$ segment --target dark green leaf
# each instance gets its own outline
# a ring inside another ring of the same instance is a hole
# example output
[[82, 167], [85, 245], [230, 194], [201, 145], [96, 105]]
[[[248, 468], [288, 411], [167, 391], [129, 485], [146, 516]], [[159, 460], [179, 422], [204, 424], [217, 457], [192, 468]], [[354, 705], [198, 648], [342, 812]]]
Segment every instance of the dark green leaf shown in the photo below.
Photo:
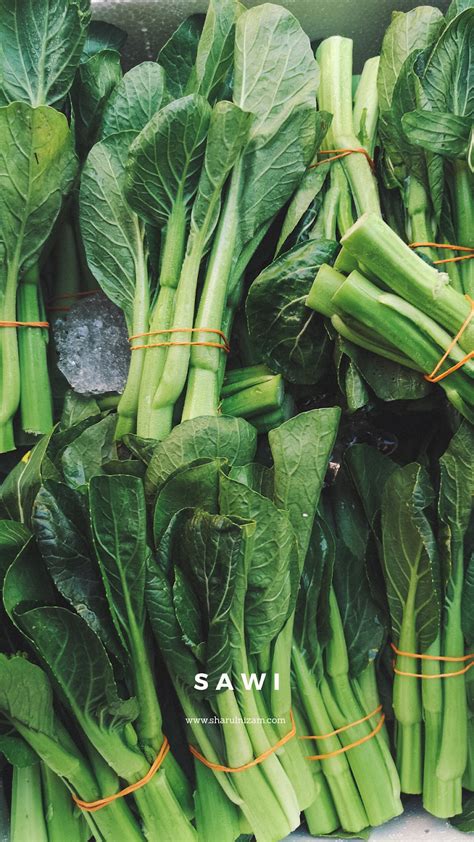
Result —
[[341, 411], [335, 407], [308, 411], [300, 414], [269, 433], [269, 440], [274, 463], [274, 501], [277, 507], [288, 511], [298, 545], [300, 570], [303, 565], [309, 543], [315, 515], [329, 459], [335, 442]]
[[89, 501], [94, 542], [112, 616], [117, 632], [127, 650], [132, 652], [136, 636], [143, 633], [145, 618], [144, 594], [147, 563], [150, 553], [147, 543], [147, 528], [145, 499], [142, 481], [135, 477], [123, 476], [95, 476], [90, 483]]
[[273, 469], [267, 467], [259, 463], [253, 462], [243, 466], [236, 465], [229, 471], [229, 477], [240, 483], [242, 483], [263, 496], [273, 500], [274, 480]]
[[359, 374], [373, 390], [379, 399], [384, 401], [405, 400], [415, 400], [426, 396], [430, 390], [429, 384], [419, 373], [412, 371], [397, 363], [383, 358], [359, 348], [346, 340], [342, 340], [340, 344], [344, 352], [350, 359], [355, 366]]
[[454, 548], [462, 546], [472, 510], [472, 498], [474, 490], [474, 430], [469, 422], [463, 421], [440, 460], [439, 518], [449, 529]]
[[[474, 643], [474, 552], [472, 552], [468, 561], [464, 580], [462, 602], [462, 627], [467, 643], [470, 648]], [[468, 650], [472, 652], [472, 647]]]
[[108, 22], [100, 20], [92, 20], [89, 25], [86, 38], [81, 57], [81, 62], [87, 61], [88, 58], [104, 50], [111, 50], [120, 51], [124, 44], [127, 38], [127, 33], [118, 27]]
[[324, 263], [332, 263], [337, 249], [337, 243], [327, 240], [310, 240], [285, 253], [263, 270], [251, 286], [246, 305], [246, 310], [250, 335], [261, 351], [262, 357], [272, 370], [283, 374], [287, 380], [301, 384], [312, 384], [318, 381], [325, 372], [329, 356], [329, 338], [322, 319], [306, 306], [306, 299], [318, 269]]
[[189, 507], [190, 501], [194, 506], [216, 515], [218, 511], [219, 475], [226, 461], [221, 459], [212, 460], [206, 459], [200, 459], [184, 465], [177, 469], [166, 481], [161, 487], [157, 495], [154, 512], [153, 529], [155, 546], [158, 547], [162, 537], [174, 515], [182, 509]]
[[102, 117], [100, 133], [101, 140], [112, 134], [123, 131], [132, 131], [138, 134], [167, 100], [165, 96], [165, 74], [163, 68], [153, 62], [143, 62], [127, 72], [118, 83], [106, 103]]
[[244, 465], [253, 460], [256, 450], [257, 436], [255, 428], [242, 419], [220, 416], [222, 417], [202, 417], [187, 421], [176, 427], [166, 439], [158, 444], [152, 456], [146, 476], [145, 487], [148, 497], [153, 497], [169, 476], [186, 463], [203, 458], [225, 458], [229, 465]]
[[382, 497], [382, 526], [384, 569], [393, 633], [396, 643], [399, 639], [405, 607], [410, 593], [413, 600], [413, 624], [416, 631], [418, 651], [424, 652], [436, 638], [440, 624], [440, 603], [437, 589], [438, 565], [436, 544], [426, 512], [433, 502], [434, 493], [425, 470], [420, 465], [411, 464], [402, 468], [396, 468], [385, 484]]
[[474, 7], [466, 9], [452, 20], [441, 35], [430, 55], [426, 64], [422, 78], [423, 89], [431, 109], [460, 116], [465, 116], [472, 119], [474, 112], [474, 83], [472, 69], [474, 61]]
[[33, 526], [41, 554], [50, 575], [58, 590], [77, 612], [99, 636], [106, 647], [117, 653], [119, 648], [111, 622], [102, 582], [89, 540], [89, 527], [76, 493], [65, 484], [49, 480], [41, 488], [36, 498], [33, 516]]
[[0, 94], [6, 102], [17, 100], [29, 102], [34, 106], [57, 103], [65, 97], [72, 83], [81, 54], [90, 17], [89, 4], [72, 2], [68, 0], [44, 0], [39, 5], [33, 0], [0, 0]]
[[52, 436], [44, 436], [32, 450], [23, 457], [9, 474], [2, 485], [0, 492], [0, 509], [2, 516], [25, 524], [29, 527], [34, 500], [42, 482], [42, 465]]
[[0, 248], [3, 266], [16, 265], [22, 273], [38, 260], [41, 249], [49, 236], [60, 210], [64, 197], [72, 185], [76, 173], [77, 163], [72, 144], [72, 138], [66, 117], [48, 106], [33, 108], [29, 104], [17, 102], [0, 109]]
[[106, 49], [93, 55], [80, 65], [71, 92], [71, 96], [73, 105], [76, 137], [79, 151], [83, 157], [96, 141], [99, 131], [104, 108], [113, 90], [120, 81], [122, 74], [119, 54], [116, 50]]
[[71, 488], [76, 489], [85, 486], [93, 476], [102, 472], [102, 464], [116, 456], [116, 445], [114, 439], [116, 420], [116, 415], [109, 415], [87, 428], [73, 441], [64, 450], [61, 457], [61, 465], [66, 482]]
[[150, 463], [153, 453], [157, 446], [157, 443], [155, 439], [148, 439], [132, 434], [128, 434], [123, 437], [122, 441], [129, 451], [146, 465]]
[[206, 100], [198, 95], [191, 95], [172, 102], [163, 108], [154, 116], [132, 144], [128, 165], [125, 193], [132, 208], [144, 219], [150, 223], [162, 227], [166, 225], [174, 203], [180, 195], [186, 207], [191, 201], [196, 191], [204, 155], [211, 110]]
[[[158, 59], [161, 66], [166, 70], [166, 85], [169, 95], [174, 99], [181, 97], [186, 93], [191, 92], [189, 82], [194, 70], [195, 61], [200, 37], [203, 26], [204, 17], [200, 15], [192, 15], [184, 20], [161, 49]], [[194, 92], [195, 84], [192, 89]]]
[[241, 5], [235, 0], [210, 0], [204, 24], [197, 49], [195, 67], [195, 71], [192, 88], [212, 102], [222, 98], [234, 60], [235, 23], [238, 16], [242, 11]]
[[100, 409], [95, 399], [78, 394], [71, 389], [66, 392], [60, 423], [60, 429], [65, 430], [73, 426], [83, 420], [100, 414]]
[[402, 127], [410, 143], [421, 147], [431, 152], [450, 157], [466, 157], [472, 128], [472, 120], [468, 117], [461, 117], [444, 112], [417, 110], [404, 114], [402, 121]]
[[41, 668], [31, 663], [19, 655], [9, 658], [0, 653], [0, 709], [10, 717], [29, 728], [55, 739], [52, 689], [45, 673]]
[[8, 568], [22, 548], [28, 540], [30, 536], [29, 530], [21, 523], [9, 520], [0, 520], [0, 587], [4, 576]]
[[459, 815], [449, 819], [450, 824], [457, 828], [460, 831], [467, 833], [474, 833], [474, 793], [472, 793], [467, 795], [467, 796], [463, 803], [463, 812]]
[[34, 765], [39, 762], [38, 756], [28, 744], [13, 730], [8, 733], [4, 733], [0, 732], [0, 755], [2, 754], [11, 766], [23, 768]]
[[147, 272], [143, 227], [125, 199], [125, 164], [129, 148], [135, 136], [134, 132], [128, 131], [113, 135], [95, 145], [88, 156], [81, 179], [80, 198], [80, 220], [83, 242], [89, 268], [105, 293], [124, 313], [128, 327], [132, 330], [135, 293], [138, 283], [146, 284]]

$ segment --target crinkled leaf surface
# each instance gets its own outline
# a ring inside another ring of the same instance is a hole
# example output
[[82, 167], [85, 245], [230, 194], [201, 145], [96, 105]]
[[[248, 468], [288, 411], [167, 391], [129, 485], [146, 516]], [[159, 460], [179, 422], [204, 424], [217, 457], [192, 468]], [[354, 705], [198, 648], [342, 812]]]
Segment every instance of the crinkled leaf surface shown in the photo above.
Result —
[[164, 69], [154, 62], [143, 62], [128, 71], [118, 83], [106, 103], [102, 117], [100, 132], [101, 139], [107, 138], [109, 135], [124, 131], [132, 131], [138, 134], [161, 107], [168, 101], [165, 91], [166, 80]]
[[324, 263], [331, 263], [337, 250], [337, 243], [327, 240], [310, 240], [285, 253], [264, 269], [252, 284], [246, 301], [246, 311], [250, 336], [261, 351], [263, 360], [275, 371], [284, 375], [288, 381], [303, 384], [316, 383], [325, 372], [329, 351], [329, 338], [322, 319], [306, 306], [306, 299], [318, 269]]
[[41, 4], [34, 0], [0, 0], [0, 96], [5, 102], [16, 101], [27, 101], [33, 106], [57, 103], [65, 97], [71, 86], [82, 51], [90, 18], [89, 3], [82, 0], [42, 0]]
[[194, 76], [195, 61], [199, 42], [203, 26], [204, 16], [196, 14], [189, 17], [184, 20], [161, 49], [157, 60], [166, 72], [166, 85], [168, 93], [173, 99], [177, 99], [188, 93], [192, 93], [196, 87], [196, 80]]
[[116, 415], [109, 415], [88, 427], [63, 450], [61, 457], [61, 466], [66, 483], [75, 489], [84, 487], [94, 475], [102, 472], [103, 463], [114, 458], [116, 454], [116, 444], [114, 439], [116, 420]]
[[256, 429], [242, 419], [221, 416], [219, 417], [202, 417], [186, 421], [177, 426], [166, 439], [158, 444], [152, 456], [146, 476], [145, 488], [148, 496], [152, 497], [171, 474], [181, 466], [196, 459], [207, 458], [225, 458], [230, 465], [244, 465], [252, 461], [256, 452], [257, 438]]
[[402, 122], [403, 131], [411, 143], [435, 153], [449, 157], [466, 157], [469, 145], [472, 129], [472, 121], [470, 117], [462, 117], [444, 112], [436, 111], [414, 110], [403, 115]]
[[195, 194], [203, 161], [211, 111], [209, 104], [202, 96], [190, 95], [174, 101], [160, 110], [149, 122], [132, 144], [127, 168], [126, 195], [131, 206], [140, 216], [150, 223], [162, 227], [166, 225], [175, 201], [179, 196], [186, 206], [191, 202]]
[[197, 49], [195, 67], [195, 79], [196, 91], [208, 99], [211, 103], [221, 98], [227, 86], [229, 74], [232, 69], [234, 57], [235, 25], [236, 20], [243, 10], [241, 4], [235, 0], [210, 0], [204, 24]]
[[55, 738], [52, 689], [45, 672], [39, 667], [31, 663], [25, 658], [19, 655], [10, 658], [0, 653], [0, 709], [13, 719], [34, 730], [50, 737]]
[[63, 199], [72, 185], [76, 172], [76, 159], [72, 146], [72, 136], [65, 116], [48, 106], [33, 108], [25, 103], [17, 102], [0, 109], [0, 251], [7, 266], [17, 267], [17, 272], [23, 272], [38, 259], [40, 252], [52, 229], [61, 208]]
[[71, 91], [71, 95], [74, 111], [75, 131], [79, 150], [83, 157], [96, 141], [99, 133], [103, 110], [112, 92], [122, 77], [119, 53], [115, 50], [105, 49], [93, 55], [80, 65]]
[[182, 509], [189, 507], [190, 503], [197, 507], [214, 514], [218, 514], [219, 475], [226, 462], [221, 459], [202, 459], [191, 462], [179, 467], [166, 481], [161, 487], [156, 498], [153, 522], [153, 531], [155, 544], [157, 548], [170, 522], [176, 513]]
[[135, 136], [134, 131], [121, 131], [96, 144], [89, 154], [82, 174], [80, 192], [80, 217], [81, 231], [89, 268], [108, 297], [123, 310], [128, 326], [132, 330], [133, 309], [137, 277], [145, 278], [147, 271], [143, 237], [143, 227], [137, 216], [130, 207], [124, 195], [125, 177], [125, 166], [129, 148]]
[[473, 117], [474, 110], [474, 6], [465, 10], [451, 21], [438, 40], [427, 61], [422, 78], [423, 89], [432, 109], [461, 116]]

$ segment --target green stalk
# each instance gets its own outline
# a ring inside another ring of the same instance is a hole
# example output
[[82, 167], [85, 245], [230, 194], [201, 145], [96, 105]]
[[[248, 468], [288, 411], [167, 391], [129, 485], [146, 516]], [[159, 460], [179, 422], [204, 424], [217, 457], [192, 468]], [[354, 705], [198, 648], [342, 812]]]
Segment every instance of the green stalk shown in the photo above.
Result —
[[[194, 325], [198, 329], [205, 328], [226, 331], [223, 323], [238, 226], [238, 199], [240, 187], [240, 164], [236, 163], [232, 174], [229, 187], [209, 258], [204, 284]], [[195, 345], [191, 350], [189, 378], [182, 418], [183, 421], [203, 415], [216, 415], [219, 399], [219, 383], [218, 378], [223, 350]], [[213, 334], [196, 332], [194, 336], [195, 341], [207, 342]]]
[[[360, 257], [365, 265], [391, 289], [407, 301], [417, 307], [447, 329], [452, 337], [457, 333], [470, 312], [470, 306], [466, 299], [450, 286], [443, 275], [417, 255], [375, 214], [367, 214], [360, 218], [342, 239], [343, 245], [356, 259]], [[474, 345], [474, 326], [471, 321], [458, 342], [468, 354]]]
[[[333, 326], [342, 337], [363, 348], [373, 353], [423, 374], [422, 368], [408, 358], [398, 353], [383, 342], [381, 337], [379, 339], [363, 325], [359, 325], [356, 320], [351, 320], [348, 316], [345, 320], [337, 316], [333, 316], [331, 320]], [[368, 334], [372, 334], [377, 338], [375, 340]]]
[[[314, 784], [315, 796], [313, 801], [305, 810], [305, 820], [311, 835], [316, 836], [329, 834], [335, 831], [340, 825], [339, 817], [319, 761], [308, 762], [304, 760], [306, 766], [310, 771]], [[298, 737], [309, 735], [309, 727], [304, 717], [298, 708], [293, 705], [293, 711]], [[300, 741], [301, 748], [300, 750], [303, 757], [307, 754], [310, 741]]]
[[[0, 344], [1, 352], [0, 373], [1, 377], [0, 400], [0, 452], [6, 452], [15, 449], [13, 430], [13, 418], [18, 408], [20, 400], [20, 370], [17, 337], [17, 329], [13, 327], [0, 327]], [[1, 303], [1, 321], [16, 321], [17, 264], [9, 266], [6, 274]]]
[[[424, 185], [411, 175], [408, 180], [408, 184], [405, 194], [404, 200], [408, 216], [410, 229], [408, 235], [411, 242], [433, 242], [435, 235], [430, 216], [431, 210], [429, 198], [426, 192]], [[423, 247], [422, 252], [433, 261], [437, 259], [437, 252], [435, 248]]]
[[[334, 116], [324, 142], [324, 148], [351, 149], [360, 147], [360, 142], [354, 131], [353, 124], [352, 99], [352, 39], [334, 36], [324, 40], [318, 48], [317, 55], [321, 71], [321, 79], [318, 94], [319, 107]], [[351, 154], [341, 159], [351, 190], [358, 215], [368, 211], [380, 215], [380, 206], [376, 181], [368, 161], [363, 154]]]
[[244, 389], [230, 396], [223, 399], [221, 403], [221, 412], [225, 415], [231, 415], [236, 417], [251, 418], [254, 416], [272, 412], [281, 408], [284, 396], [284, 382], [281, 375], [275, 375], [264, 382]]
[[26, 767], [13, 767], [11, 823], [11, 842], [48, 842], [48, 838], [42, 796], [40, 763]]
[[[322, 762], [322, 768], [339, 815], [341, 826], [347, 831], [356, 833], [369, 825], [367, 816], [345, 755], [341, 754], [334, 757], [325, 758]], [[298, 695], [306, 718], [313, 734], [320, 735], [329, 733], [334, 730], [319, 688], [312, 673], [308, 669], [303, 655], [293, 641], [292, 652], [292, 661], [297, 687]], [[337, 735], [315, 742], [315, 748], [311, 748], [309, 754], [325, 754], [340, 749], [341, 745]]]
[[282, 405], [278, 409], [253, 416], [249, 419], [250, 423], [254, 426], [259, 434], [263, 434], [267, 433], [287, 420], [295, 414], [294, 402], [291, 395], [286, 395], [283, 400]]
[[[167, 224], [162, 253], [158, 296], [151, 313], [149, 324], [145, 329], [151, 332], [167, 330], [172, 326], [176, 291], [178, 284], [184, 253], [187, 226], [186, 221], [186, 210], [182, 197], [178, 196], [175, 201]], [[167, 354], [167, 347], [146, 348], [140, 386], [137, 425], [137, 431], [140, 436], [149, 437], [149, 429], [153, 398], [159, 383], [165, 363]], [[159, 334], [148, 338], [148, 343], [145, 337], [135, 341], [135, 344], [151, 344], [170, 340], [170, 334]]]
[[3, 772], [0, 776], [0, 842], [10, 842], [10, 819], [5, 790], [5, 783]]
[[[392, 769], [386, 766], [387, 757], [374, 737], [348, 751], [347, 757], [364, 804], [370, 825], [375, 826], [381, 825], [403, 811], [399, 795], [394, 795]], [[342, 622], [334, 590], [330, 591], [330, 620], [332, 636], [326, 648], [325, 656], [330, 688], [342, 717], [332, 723], [338, 728], [363, 718], [365, 712], [359, 705], [350, 685], [348, 657]], [[376, 725], [376, 718], [341, 732], [340, 741], [346, 746], [369, 735]]]
[[[47, 361], [47, 330], [34, 327], [21, 327], [19, 331], [18, 338], [21, 386], [20, 406], [23, 431], [38, 434], [47, 434], [53, 427], [52, 400]], [[22, 276], [18, 289], [17, 311], [19, 321], [35, 322], [44, 320], [44, 309], [40, 303], [41, 293], [39, 268], [37, 264]]]
[[[474, 704], [474, 675], [472, 670], [466, 674], [466, 689], [468, 704], [468, 718], [467, 722], [468, 736], [468, 752], [467, 763], [463, 781], [464, 788], [474, 793]], [[466, 652], [466, 654], [473, 652], [471, 647]]]
[[[378, 690], [377, 683], [375, 660], [371, 660], [367, 666], [357, 677], [352, 683], [356, 694], [365, 712], [368, 713], [376, 709], [380, 703], [380, 698]], [[378, 741], [383, 743], [388, 747], [391, 745], [385, 724], [377, 736]], [[397, 774], [397, 784], [399, 792], [399, 783]]]
[[353, 126], [354, 132], [362, 146], [367, 149], [368, 153], [373, 156], [377, 132], [379, 112], [377, 81], [380, 57], [376, 56], [365, 61], [354, 99], [353, 114]]
[[[119, 401], [117, 412], [118, 416], [115, 437], [119, 440], [127, 433], [136, 431], [137, 417], [143, 370], [149, 349], [144, 348], [131, 352], [129, 372], [125, 389]], [[149, 284], [146, 258], [143, 247], [143, 235], [142, 226], [135, 217], [136, 243], [137, 251], [140, 256], [140, 261], [136, 267], [135, 278], [135, 287], [131, 335], [143, 334], [147, 331], [150, 305], [149, 292]], [[147, 345], [147, 337], [142, 337], [132, 341], [131, 348], [135, 345]]]
[[43, 763], [41, 769], [43, 784], [43, 790], [48, 842], [64, 842], [65, 838], [69, 842], [87, 842], [88, 837], [87, 826], [82, 816], [78, 812], [71, 797], [71, 793], [62, 781], [47, 765]]
[[272, 378], [273, 374], [269, 368], [263, 364], [259, 364], [242, 368], [231, 369], [226, 372], [223, 385], [221, 389], [221, 398], [226, 398], [246, 388], [266, 382]]
[[[443, 702], [443, 691], [441, 679], [425, 679], [421, 683], [424, 728], [424, 756], [423, 779], [423, 804], [426, 810], [431, 813], [439, 807], [446, 797], [446, 788], [437, 777], [436, 772], [441, 741]], [[423, 676], [440, 675], [440, 661], [423, 659], [421, 663]], [[426, 654], [436, 657], [441, 654], [440, 634], [435, 640], [427, 650]]]
[[[20, 734], [31, 746], [50, 769], [66, 781], [73, 791], [78, 794], [81, 799], [88, 801], [94, 801], [109, 793], [100, 792], [96, 780], [83, 756], [78, 752], [67, 733], [66, 743], [61, 733], [60, 740], [53, 739], [40, 732], [34, 731], [24, 726], [19, 722], [12, 720], [12, 724]], [[94, 814], [94, 821], [105, 839], [125, 839], [129, 842], [145, 842], [144, 837], [133, 815], [124, 799], [120, 799]], [[56, 726], [58, 733], [65, 730]]]
[[239, 824], [239, 812], [235, 804], [230, 801], [219, 784], [213, 772], [196, 759], [195, 763], [196, 785], [195, 797], [196, 811], [196, 824], [198, 839], [206, 841], [217, 840], [221, 842], [233, 842], [240, 835]]
[[[397, 722], [396, 737], [396, 758], [400, 777], [402, 793], [417, 794], [422, 793], [422, 715], [420, 681], [416, 678], [395, 674], [393, 689], [393, 706]], [[404, 607], [398, 649], [412, 653], [417, 652], [417, 639], [414, 619], [416, 598], [418, 559], [412, 566], [412, 571], [407, 598]], [[397, 656], [396, 663], [397, 669], [403, 672], [416, 672], [414, 666], [417, 662], [405, 656]]]
[[[453, 163], [454, 172], [453, 179], [454, 224], [456, 233], [456, 245], [473, 247], [474, 215], [474, 178], [466, 161], [455, 159]], [[458, 264], [460, 271], [464, 293], [474, 297], [474, 261], [472, 259], [462, 261]], [[456, 256], [461, 256], [463, 252], [456, 252]]]
[[339, 197], [337, 209], [337, 226], [340, 235], [343, 235], [353, 224], [355, 220], [353, 215], [352, 198], [348, 182], [344, 170], [340, 161], [334, 161], [331, 167], [331, 178], [337, 186]]
[[[235, 775], [235, 785], [244, 801], [251, 805], [253, 815], [252, 828], [258, 842], [283, 838], [294, 829], [289, 823], [279, 800], [275, 796], [267, 782], [262, 770], [257, 766]], [[228, 766], [238, 767], [251, 761], [254, 756], [251, 742], [246, 727], [241, 721], [241, 715], [240, 710], [232, 690], [226, 690], [216, 696], [217, 708], [221, 717], [229, 721], [222, 726]]]
[[[450, 784], [449, 793], [445, 803], [438, 805], [437, 816], [445, 817], [462, 812], [462, 780], [467, 764], [467, 708], [465, 675], [459, 675], [444, 680], [443, 718], [440, 750], [436, 773], [438, 778], [446, 784]], [[461, 607], [464, 576], [462, 541], [453, 552], [453, 571], [447, 587], [444, 630], [442, 641], [442, 656], [460, 657], [464, 655], [464, 639], [462, 630]], [[443, 662], [443, 671], [449, 673], [457, 672], [460, 667], [459, 662]]]

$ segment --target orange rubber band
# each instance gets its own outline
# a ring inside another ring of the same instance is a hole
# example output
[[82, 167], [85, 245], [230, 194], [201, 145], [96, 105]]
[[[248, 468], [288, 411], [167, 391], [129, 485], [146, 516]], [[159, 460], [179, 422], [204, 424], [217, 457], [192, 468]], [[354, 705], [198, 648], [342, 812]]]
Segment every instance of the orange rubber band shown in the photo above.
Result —
[[335, 736], [340, 733], [348, 730], [368, 720], [378, 713], [383, 709], [381, 703], [377, 708], [367, 715], [362, 718], [358, 720], [343, 726], [327, 734], [323, 735], [315, 735], [303, 736], [297, 738], [303, 740], [321, 740], [329, 738]]
[[366, 158], [372, 170], [375, 171], [375, 163], [366, 149], [362, 147], [356, 148], [337, 149], [325, 150], [320, 150], [319, 154], [325, 155], [329, 154], [333, 155], [333, 157], [321, 160], [309, 166], [309, 169], [317, 167], [324, 163], [328, 163], [345, 157], [348, 155], [355, 153], [363, 154]]
[[93, 802], [89, 802], [83, 801], [73, 794], [72, 797], [76, 805], [86, 812], [95, 812], [101, 809], [116, 800], [132, 793], [147, 784], [156, 773], [165, 759], [170, 749], [170, 745], [166, 737], [164, 737], [162, 745], [156, 758], [149, 770], [143, 778], [112, 795]]
[[470, 303], [471, 309], [469, 313], [458, 332], [437, 364], [430, 375], [425, 375], [426, 380], [433, 383], [437, 383], [466, 364], [471, 359], [474, 357], [474, 351], [469, 352], [458, 362], [442, 373], [438, 374], [439, 370], [448, 357], [470, 323], [474, 316], [474, 300], [470, 296], [466, 295], [466, 299]]
[[145, 344], [131, 346], [131, 351], [159, 347], [186, 346], [196, 346], [213, 347], [224, 350], [226, 353], [230, 353], [230, 345], [224, 333], [220, 330], [208, 328], [173, 328], [136, 334], [129, 337], [129, 341], [143, 337], [177, 333], [193, 333], [197, 332], [214, 334], [222, 338], [223, 342], [179, 341], [167, 341]]
[[[312, 761], [328, 759], [345, 753], [352, 749], [361, 745], [368, 741], [378, 734], [384, 724], [385, 718], [385, 714], [382, 713], [378, 723], [370, 733], [348, 745], [340, 748], [334, 751], [322, 754], [307, 756], [307, 759]], [[375, 711], [367, 717], [344, 727], [347, 729], [354, 726], [364, 721], [374, 715]], [[331, 735], [312, 736], [311, 739], [319, 740]], [[334, 734], [339, 733], [336, 730]], [[378, 707], [377, 711], [381, 709]]]
[[45, 321], [28, 322], [22, 321], [0, 321], [0, 327], [6, 327], [4, 328], [13, 327], [26, 327], [45, 328], [49, 328], [49, 323]]
[[250, 762], [238, 767], [230, 767], [211, 762], [194, 747], [190, 743], [189, 748], [192, 755], [207, 767], [218, 772], [231, 773], [235, 773], [247, 770], [261, 763], [292, 739], [296, 734], [296, 725], [292, 711], [290, 711], [290, 718], [292, 726], [290, 731], [273, 746], [268, 749]]
[[432, 261], [433, 263], [438, 265], [453, 262], [457, 262], [474, 258], [474, 248], [451, 244], [431, 242], [417, 242], [409, 244], [411, 249], [422, 247], [434, 247], [443, 249], [447, 249], [455, 251], [462, 251], [467, 252], [467, 254], [459, 256], [438, 260]]
[[393, 670], [396, 675], [419, 678], [425, 680], [454, 677], [462, 675], [468, 672], [474, 665], [474, 653], [469, 654], [462, 656], [453, 657], [449, 656], [439, 656], [416, 653], [411, 653], [400, 650], [391, 642], [391, 647], [397, 656], [401, 656], [416, 659], [441, 662], [456, 663], [464, 663], [470, 661], [464, 668], [450, 673], [427, 674], [419, 673], [412, 673], [399, 670], [394, 663], [392, 664]]

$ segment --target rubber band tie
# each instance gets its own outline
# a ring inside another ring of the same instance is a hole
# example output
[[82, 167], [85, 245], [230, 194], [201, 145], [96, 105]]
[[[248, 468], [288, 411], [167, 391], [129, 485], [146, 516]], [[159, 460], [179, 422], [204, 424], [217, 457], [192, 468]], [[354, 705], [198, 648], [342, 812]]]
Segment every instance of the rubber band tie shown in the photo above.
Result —
[[375, 169], [375, 163], [374, 161], [368, 152], [364, 147], [359, 147], [355, 148], [322, 150], [317, 154], [325, 155], [329, 154], [334, 157], [324, 159], [310, 165], [309, 169], [317, 167], [324, 163], [331, 163], [331, 162], [345, 157], [354, 153], [359, 154], [363, 154], [366, 158], [373, 172]]
[[427, 654], [411, 653], [400, 650], [391, 642], [391, 647], [397, 656], [401, 656], [410, 658], [430, 661], [454, 663], [463, 663], [470, 662], [463, 668], [453, 672], [445, 673], [429, 674], [405, 672], [400, 670], [393, 663], [393, 670], [396, 675], [425, 679], [433, 679], [454, 677], [462, 675], [468, 672], [474, 665], [474, 653], [456, 657], [431, 655]]
[[251, 761], [238, 767], [230, 767], [209, 761], [206, 757], [199, 752], [195, 747], [190, 744], [189, 749], [193, 756], [207, 767], [217, 772], [232, 773], [236, 773], [244, 771], [253, 767], [261, 763], [292, 739], [296, 734], [296, 725], [293, 714], [290, 710], [291, 730], [275, 744]]
[[[385, 719], [385, 714], [382, 713], [376, 726], [370, 733], [348, 745], [327, 753], [307, 756], [307, 759], [312, 761], [328, 759], [345, 753], [354, 748], [358, 747], [371, 739], [378, 734], [383, 726]], [[299, 739], [322, 740], [335, 736], [365, 722], [382, 711], [382, 705], [379, 705], [376, 709], [367, 715], [355, 721], [326, 734], [322, 735], [312, 735], [299, 737]]]
[[25, 321], [0, 321], [0, 327], [9, 328], [23, 327], [46, 328], [50, 328], [49, 322], [45, 321], [33, 321], [29, 322]]
[[73, 794], [72, 797], [76, 805], [86, 812], [95, 812], [108, 805], [118, 799], [130, 794], [146, 785], [156, 773], [165, 759], [170, 749], [170, 744], [165, 736], [161, 747], [155, 760], [145, 776], [138, 781], [111, 795], [92, 802], [83, 801]]
[[466, 254], [458, 256], [432, 261], [435, 264], [444, 264], [452, 262], [457, 262], [474, 258], [474, 248], [451, 244], [431, 242], [416, 242], [408, 245], [411, 249], [427, 247], [433, 247], [443, 249], [448, 249], [454, 251], [461, 251], [466, 252]]
[[189, 333], [191, 334], [196, 332], [213, 334], [221, 338], [223, 342], [190, 341], [164, 341], [135, 345], [131, 345], [131, 351], [160, 347], [187, 346], [196, 346], [213, 347], [223, 350], [228, 354], [230, 351], [230, 345], [224, 333], [220, 330], [208, 328], [171, 328], [166, 329], [136, 334], [129, 337], [130, 342], [136, 339], [166, 334], [181, 333]]
[[474, 351], [468, 352], [462, 359], [442, 373], [438, 374], [440, 369], [467, 328], [474, 316], [474, 300], [467, 295], [465, 296], [471, 307], [470, 312], [461, 326], [458, 332], [449, 345], [447, 349], [433, 370], [430, 375], [425, 375], [425, 379], [432, 383], [437, 383], [465, 365], [468, 361], [474, 357]]

